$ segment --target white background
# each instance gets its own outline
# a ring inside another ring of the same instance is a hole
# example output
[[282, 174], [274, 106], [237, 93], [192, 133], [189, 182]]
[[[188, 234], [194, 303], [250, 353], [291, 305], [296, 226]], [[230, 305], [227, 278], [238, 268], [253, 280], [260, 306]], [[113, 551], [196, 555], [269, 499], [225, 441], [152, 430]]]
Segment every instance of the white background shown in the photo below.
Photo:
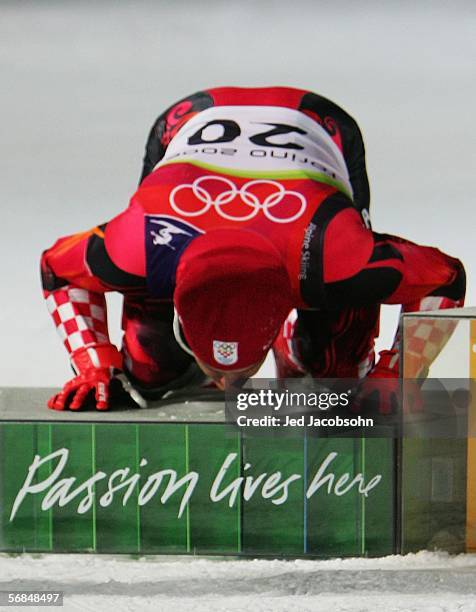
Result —
[[[361, 126], [366, 144], [375, 230], [402, 235], [419, 243], [435, 245], [465, 262], [469, 280], [467, 304], [475, 304], [475, 219], [473, 193], [475, 170], [475, 5], [470, 2], [278, 2], [254, 0], [204, 2], [192, 1], [87, 2], [1, 2], [0, 9], [1, 132], [2, 158], [0, 173], [0, 230], [1, 328], [0, 385], [59, 385], [71, 376], [65, 352], [46, 311], [41, 294], [38, 269], [39, 254], [59, 236], [77, 232], [107, 220], [125, 207], [137, 184], [146, 135], [157, 114], [182, 96], [204, 88], [225, 85], [249, 86], [286, 85], [310, 89], [331, 98], [352, 113]], [[380, 347], [391, 342], [396, 308], [385, 316]]]

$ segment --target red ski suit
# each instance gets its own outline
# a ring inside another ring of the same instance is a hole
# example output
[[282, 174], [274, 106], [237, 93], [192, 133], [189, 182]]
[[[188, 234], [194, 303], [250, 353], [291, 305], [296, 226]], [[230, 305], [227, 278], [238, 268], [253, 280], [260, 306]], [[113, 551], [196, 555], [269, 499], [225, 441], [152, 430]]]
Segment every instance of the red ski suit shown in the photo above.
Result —
[[[394, 236], [372, 232], [369, 220], [369, 192], [362, 138], [356, 122], [335, 103], [311, 92], [288, 88], [273, 87], [257, 89], [221, 88], [199, 92], [172, 106], [159, 117], [150, 132], [140, 185], [125, 212], [87, 232], [60, 239], [42, 255], [43, 285], [47, 304], [70, 355], [84, 348], [108, 346], [104, 292], [119, 291], [124, 297], [122, 363], [110, 364], [124, 368], [135, 383], [145, 386], [161, 385], [181, 375], [189, 366], [192, 358], [178, 347], [171, 330], [175, 273], [181, 255], [195, 237], [213, 228], [245, 228], [265, 235], [280, 250], [293, 286], [295, 307], [280, 331], [274, 346], [280, 376], [300, 376], [307, 372], [320, 377], [362, 377], [374, 366], [373, 340], [378, 332], [379, 304], [402, 304], [405, 311], [462, 305], [465, 287], [462, 263], [432, 247], [420, 246]], [[432, 361], [445, 339], [437, 329], [433, 338], [415, 339], [415, 356], [426, 365]], [[396, 343], [385, 366], [396, 368], [397, 347]]]

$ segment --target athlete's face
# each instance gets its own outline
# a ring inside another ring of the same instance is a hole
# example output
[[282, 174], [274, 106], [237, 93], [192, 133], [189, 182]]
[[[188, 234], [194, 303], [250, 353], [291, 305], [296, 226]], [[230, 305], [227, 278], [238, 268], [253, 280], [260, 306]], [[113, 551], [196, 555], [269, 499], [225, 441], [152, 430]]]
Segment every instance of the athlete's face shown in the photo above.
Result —
[[252, 376], [256, 374], [264, 361], [264, 358], [259, 362], [245, 369], [229, 370], [225, 371], [214, 368], [205, 363], [197, 358], [196, 359], [197, 363], [201, 369], [207, 376], [213, 380], [219, 389], [224, 390], [228, 389], [240, 382], [245, 381]]

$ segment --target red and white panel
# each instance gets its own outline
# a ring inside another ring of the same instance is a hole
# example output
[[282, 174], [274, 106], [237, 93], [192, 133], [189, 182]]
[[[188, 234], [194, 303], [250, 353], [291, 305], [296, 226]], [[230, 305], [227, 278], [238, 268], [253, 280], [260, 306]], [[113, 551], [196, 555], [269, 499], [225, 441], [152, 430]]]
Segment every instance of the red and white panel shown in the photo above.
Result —
[[47, 307], [55, 323], [58, 332], [68, 352], [72, 353], [81, 348], [96, 344], [102, 344], [109, 343], [107, 328], [107, 320], [105, 299], [102, 294], [97, 294], [81, 288], [67, 286], [49, 294], [46, 300]]

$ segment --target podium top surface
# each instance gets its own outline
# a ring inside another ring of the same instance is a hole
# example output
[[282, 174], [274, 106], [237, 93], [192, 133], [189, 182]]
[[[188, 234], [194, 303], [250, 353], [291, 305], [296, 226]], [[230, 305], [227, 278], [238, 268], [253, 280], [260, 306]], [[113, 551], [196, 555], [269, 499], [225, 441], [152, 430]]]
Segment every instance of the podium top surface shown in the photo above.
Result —
[[452, 318], [471, 319], [476, 318], [476, 305], [475, 307], [455, 308], [427, 311], [421, 311], [415, 312], [403, 313], [403, 318], [410, 317], [418, 317], [441, 318]]
[[92, 408], [79, 411], [56, 411], [47, 408], [47, 401], [57, 390], [49, 388], [0, 387], [0, 421], [55, 422], [117, 422], [121, 423], [126, 422], [198, 423], [225, 423], [224, 402], [224, 394], [218, 390], [202, 389], [189, 389], [179, 390], [172, 393], [165, 399], [150, 402], [150, 406], [146, 408], [133, 408], [122, 406], [112, 406], [108, 411], [98, 411]]

